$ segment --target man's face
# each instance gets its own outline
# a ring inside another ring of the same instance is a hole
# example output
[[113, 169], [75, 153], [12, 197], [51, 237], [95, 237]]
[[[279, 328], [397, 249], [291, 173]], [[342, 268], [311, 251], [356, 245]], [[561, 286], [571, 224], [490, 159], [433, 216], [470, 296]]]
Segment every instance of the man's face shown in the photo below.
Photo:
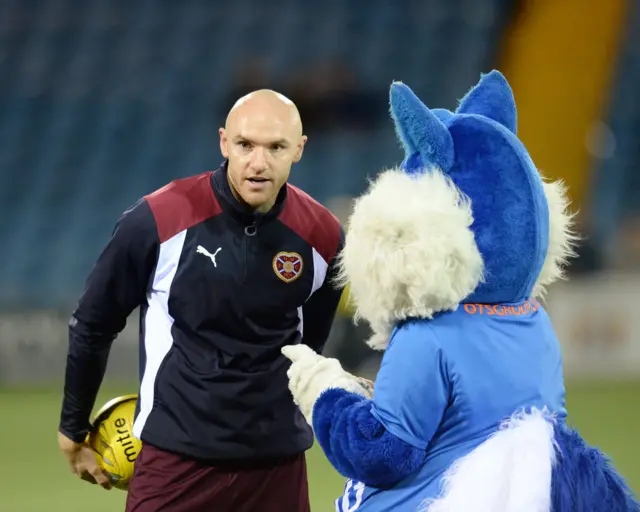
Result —
[[228, 159], [228, 176], [235, 194], [243, 202], [256, 211], [265, 212], [272, 207], [282, 186], [287, 182], [292, 164], [300, 160], [306, 138], [300, 134], [300, 127], [295, 125], [295, 118], [293, 124], [288, 109], [281, 113], [269, 108], [258, 110], [249, 108], [236, 113], [228, 120], [226, 128], [220, 128], [220, 142], [222, 155]]

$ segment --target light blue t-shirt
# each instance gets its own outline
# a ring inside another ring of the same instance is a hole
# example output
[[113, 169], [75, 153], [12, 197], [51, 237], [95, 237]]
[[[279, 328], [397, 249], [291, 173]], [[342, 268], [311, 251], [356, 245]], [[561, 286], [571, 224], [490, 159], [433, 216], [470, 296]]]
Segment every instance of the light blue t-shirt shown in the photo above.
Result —
[[417, 320], [406, 322], [394, 331], [375, 383], [372, 412], [391, 433], [408, 444], [427, 452], [426, 462], [420, 470], [391, 488], [383, 491], [354, 481], [347, 481], [344, 495], [336, 500], [336, 511], [343, 512], [416, 511], [423, 500], [434, 497], [439, 493], [442, 475], [455, 460], [469, 453], [496, 431], [501, 422], [522, 408], [546, 408], [561, 418], [566, 417], [564, 382], [560, 347], [547, 314], [538, 302], [529, 300], [517, 303], [501, 305], [462, 305], [454, 312], [442, 314], [431, 320]]

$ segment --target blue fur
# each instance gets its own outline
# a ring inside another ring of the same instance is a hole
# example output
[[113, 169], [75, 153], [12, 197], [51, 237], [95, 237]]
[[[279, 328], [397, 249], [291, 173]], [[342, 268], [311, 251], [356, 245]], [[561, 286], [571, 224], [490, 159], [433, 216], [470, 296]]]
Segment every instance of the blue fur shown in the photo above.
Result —
[[[391, 113], [395, 123], [396, 130], [408, 156], [416, 159], [419, 154], [421, 164], [435, 164], [445, 171], [449, 169], [453, 163], [453, 143], [451, 135], [442, 121], [427, 108], [407, 86], [401, 83], [393, 83], [390, 90], [390, 97]], [[418, 170], [423, 166], [416, 161], [416, 165], [410, 165], [405, 168], [408, 174]]]
[[485, 279], [470, 296], [465, 299], [464, 303], [503, 303], [516, 302], [529, 297], [543, 264], [548, 245], [549, 224], [547, 203], [540, 176], [526, 149], [517, 137], [517, 113], [512, 91], [503, 75], [496, 71], [482, 76], [478, 84], [462, 99], [455, 113], [442, 109], [429, 110], [405, 84], [392, 84], [390, 95], [391, 110], [398, 134], [405, 147], [405, 158], [401, 166], [408, 173], [413, 174], [426, 171], [435, 164], [448, 174], [457, 187], [471, 200], [474, 219], [472, 227], [485, 267]]
[[552, 512], [640, 512], [640, 504], [633, 499], [631, 491], [623, 479], [612, 466], [606, 456], [597, 449], [589, 446], [576, 431], [569, 428], [563, 422], [555, 425], [555, 437], [557, 444], [557, 462], [553, 469], [552, 478]]
[[459, 106], [456, 111], [459, 114], [476, 114], [492, 119], [508, 129], [515, 135], [517, 134], [517, 112], [514, 95], [507, 81], [503, 75], [496, 71], [483, 76], [479, 86], [472, 88], [469, 92], [460, 102]]
[[416, 471], [423, 464], [427, 453], [408, 444], [389, 433], [385, 428], [370, 412], [372, 402], [356, 394], [340, 389], [329, 389], [321, 394], [314, 406], [313, 415], [313, 425], [316, 437], [329, 461], [343, 476], [359, 481], [371, 486], [380, 487], [390, 486]]

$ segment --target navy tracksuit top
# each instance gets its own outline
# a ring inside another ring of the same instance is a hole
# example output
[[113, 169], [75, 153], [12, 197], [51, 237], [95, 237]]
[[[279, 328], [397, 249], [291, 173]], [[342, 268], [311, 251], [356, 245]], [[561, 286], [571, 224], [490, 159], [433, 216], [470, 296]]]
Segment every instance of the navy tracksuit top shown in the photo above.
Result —
[[144, 442], [187, 456], [211, 460], [251, 460], [298, 454], [312, 446], [313, 433], [293, 402], [287, 384], [288, 362], [279, 350], [285, 345], [303, 342], [319, 352], [324, 348], [342, 292], [335, 287], [336, 257], [345, 239], [340, 222], [325, 208], [295, 186], [284, 185], [272, 210], [266, 214], [247, 213], [234, 198], [226, 177], [226, 162], [218, 170], [175, 181], [136, 202], [119, 220], [111, 238], [87, 280], [85, 290], [72, 317], [60, 431], [76, 441], [83, 440], [88, 430], [90, 413], [105, 372], [110, 347], [132, 311], [140, 306], [140, 390], [133, 433]]

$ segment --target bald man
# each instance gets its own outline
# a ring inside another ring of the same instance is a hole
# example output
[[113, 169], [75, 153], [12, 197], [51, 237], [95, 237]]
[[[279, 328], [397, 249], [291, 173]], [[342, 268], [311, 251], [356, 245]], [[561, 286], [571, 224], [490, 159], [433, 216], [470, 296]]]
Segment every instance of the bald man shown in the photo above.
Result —
[[313, 443], [312, 431], [290, 397], [286, 373], [290, 363], [280, 354], [283, 346], [302, 342], [321, 352], [329, 334], [342, 291], [334, 287], [337, 258], [345, 237], [339, 221], [325, 208], [287, 181], [292, 165], [301, 159], [306, 141], [298, 112], [293, 102], [273, 91], [260, 89], [236, 102], [219, 132], [223, 164], [217, 170], [174, 181], [139, 200], [121, 216], [111, 238], [92, 271], [70, 323], [64, 398], [58, 435], [60, 448], [75, 475], [109, 489], [111, 482], [98, 467], [94, 453], [83, 443], [90, 428], [89, 417], [104, 375], [111, 343], [124, 327], [129, 313], [140, 306], [140, 385], [133, 434], [142, 441], [127, 499], [126, 512], [272, 511], [307, 512], [309, 507], [305, 452]]

